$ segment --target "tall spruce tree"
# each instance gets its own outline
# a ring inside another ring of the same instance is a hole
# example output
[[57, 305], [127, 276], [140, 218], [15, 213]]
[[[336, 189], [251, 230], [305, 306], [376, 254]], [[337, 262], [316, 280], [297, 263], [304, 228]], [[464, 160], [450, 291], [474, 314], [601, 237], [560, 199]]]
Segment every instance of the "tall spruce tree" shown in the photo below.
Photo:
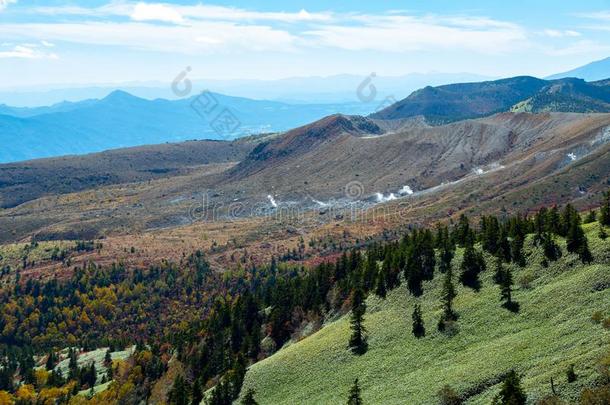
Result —
[[501, 285], [505, 272], [502, 260], [501, 258], [497, 257], [495, 260], [495, 270], [493, 279], [495, 284], [500, 285]]
[[348, 398], [347, 405], [362, 405], [363, 403], [361, 396], [361, 390], [359, 386], [359, 382], [356, 378], [354, 382], [350, 389]]
[[189, 389], [188, 384], [180, 374], [175, 379], [172, 387], [167, 396], [168, 403], [172, 405], [189, 405]]
[[604, 226], [610, 226], [610, 190], [603, 194], [603, 198], [602, 205], [600, 209], [599, 222]]
[[191, 394], [191, 405], [199, 405], [203, 399], [203, 394], [200, 382], [197, 378], [193, 383]]
[[476, 290], [480, 289], [479, 273], [485, 271], [486, 267], [484, 259], [481, 253], [475, 250], [474, 246], [468, 244], [464, 252], [463, 260], [461, 264], [461, 269], [460, 280], [464, 286], [472, 288]]
[[425, 327], [424, 322], [422, 316], [420, 304], [416, 304], [412, 316], [412, 333], [416, 338], [420, 338], [425, 336]]
[[545, 257], [548, 260], [552, 262], [558, 260], [562, 255], [561, 249], [559, 245], [555, 241], [551, 233], [549, 232], [544, 232], [541, 237], [541, 243]]
[[505, 308], [513, 312], [518, 312], [519, 306], [517, 302], [513, 301], [512, 296], [513, 278], [511, 269], [512, 268], [508, 267], [503, 270], [503, 275], [501, 278], [500, 286], [501, 294], [501, 299]]
[[381, 298], [386, 298], [387, 292], [387, 285], [386, 274], [383, 268], [378, 271], [378, 272], [376, 280], [376, 285], [375, 294]]
[[517, 373], [512, 369], [507, 375], [504, 380], [500, 392], [498, 396], [494, 402], [500, 405], [525, 405], [526, 403], [527, 397], [520, 384], [520, 378]]
[[581, 225], [580, 224], [580, 217], [577, 215], [571, 217], [571, 221], [566, 236], [566, 245], [568, 252], [578, 254], [583, 263], [589, 263], [593, 261], [592, 255], [589, 249], [588, 242]]
[[363, 324], [364, 320], [364, 316], [366, 309], [366, 305], [364, 301], [364, 294], [361, 288], [356, 288], [352, 295], [352, 309], [350, 323], [352, 333], [349, 342], [349, 347], [354, 354], [361, 355], [367, 351], [368, 347], [366, 334], [366, 330]]
[[258, 402], [254, 399], [255, 391], [252, 389], [248, 389], [241, 402], [241, 405], [258, 405]]
[[452, 270], [450, 266], [449, 269], [446, 271], [442, 289], [442, 296], [441, 296], [443, 308], [443, 321], [452, 321], [456, 319], [456, 315], [453, 309], [453, 300], [457, 295], [456, 290], [453, 283], [452, 276]]

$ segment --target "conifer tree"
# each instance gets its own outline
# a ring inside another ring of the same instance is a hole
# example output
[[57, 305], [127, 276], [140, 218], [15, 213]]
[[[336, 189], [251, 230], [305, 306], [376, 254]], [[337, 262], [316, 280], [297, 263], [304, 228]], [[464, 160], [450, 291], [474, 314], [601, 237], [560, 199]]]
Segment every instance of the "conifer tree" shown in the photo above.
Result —
[[451, 263], [453, 259], [454, 255], [454, 248], [448, 238], [443, 240], [443, 241], [440, 247], [440, 254], [439, 271], [444, 274], [451, 268]]
[[511, 256], [511, 260], [519, 266], [523, 268], [526, 264], [526, 262], [523, 250], [524, 242], [524, 238], [520, 235], [516, 235], [512, 237], [510, 242]]
[[599, 227], [598, 237], [603, 240], [605, 240], [608, 236], [607, 232], [605, 231], [604, 226], [600, 224]]
[[191, 405], [199, 405], [203, 399], [203, 391], [202, 393], [201, 385], [198, 379], [196, 379], [193, 383], [191, 394]]
[[595, 222], [597, 218], [597, 214], [596, 210], [592, 209], [587, 214], [585, 218], [584, 223], [587, 224]]
[[258, 405], [258, 402], [254, 399], [255, 391], [252, 389], [248, 389], [241, 402], [242, 405]]
[[112, 358], [110, 349], [108, 349], [105, 354], [104, 360], [104, 364], [106, 367], [110, 367], [112, 364]]
[[571, 364], [568, 368], [566, 372], [566, 374], [567, 382], [570, 383], [574, 382], [577, 380], [577, 376], [574, 370], [574, 364]]
[[571, 227], [575, 222], [580, 224], [580, 216], [576, 210], [571, 204], [567, 204], [561, 214], [561, 226], [560, 235], [566, 238]]
[[362, 405], [363, 403], [362, 399], [361, 398], [361, 388], [360, 390], [358, 379], [355, 379], [354, 383], [350, 389], [348, 398], [347, 405]]
[[498, 220], [496, 217], [490, 216], [488, 217], [483, 217], [481, 221], [482, 228], [481, 231], [481, 238], [483, 249], [493, 255], [497, 254], [499, 247], [498, 241], [500, 234], [500, 230]]
[[381, 298], [386, 298], [387, 292], [387, 286], [386, 275], [383, 268], [378, 271], [378, 273], [376, 281], [376, 285], [375, 294]]
[[500, 231], [500, 237], [499, 235], [498, 245], [497, 256], [503, 259], [506, 263], [511, 261], [511, 248], [510, 243], [508, 238], [508, 234], [507, 230], [505, 226], [503, 226]]
[[470, 226], [468, 217], [463, 214], [459, 217], [459, 221], [454, 233], [454, 238], [457, 244], [462, 247], [466, 247], [468, 245], [474, 244], [474, 233]]
[[366, 305], [364, 301], [364, 293], [360, 288], [356, 288], [353, 293], [352, 298], [352, 310], [350, 323], [352, 334], [349, 340], [349, 347], [354, 354], [361, 355], [367, 351], [368, 347], [366, 339], [366, 330], [363, 324], [364, 320], [364, 316], [366, 309]]
[[479, 273], [485, 271], [486, 266], [482, 254], [476, 251], [472, 245], [468, 245], [465, 250], [463, 260], [461, 264], [461, 269], [460, 280], [463, 285], [478, 290], [480, 287], [480, 282], [478, 278]]
[[413, 244], [409, 245], [407, 249], [407, 257], [405, 265], [405, 277], [407, 281], [407, 286], [409, 290], [414, 296], [418, 297], [423, 294], [423, 289], [422, 284], [423, 280], [421, 256], [417, 250], [417, 247]]
[[57, 356], [54, 351], [51, 350], [47, 358], [46, 364], [45, 366], [46, 370], [51, 371], [55, 366], [57, 362]]
[[517, 373], [512, 369], [505, 378], [502, 387], [498, 396], [494, 402], [500, 405], [525, 405], [526, 403], [527, 397], [525, 393], [522, 389], [520, 385], [520, 378]]
[[583, 263], [588, 263], [592, 262], [593, 258], [588, 246], [588, 242], [580, 223], [580, 218], [577, 216], [573, 216], [566, 236], [566, 243], [568, 252], [573, 253], [577, 253]]
[[561, 218], [559, 212], [558, 206], [554, 206], [548, 211], [547, 220], [547, 231], [548, 231], [556, 235], [561, 235]]
[[457, 295], [455, 288], [453, 284], [451, 267], [450, 266], [445, 275], [442, 291], [443, 318], [443, 321], [451, 321], [456, 319], [456, 315], [453, 309], [453, 300]]
[[495, 261], [495, 271], [493, 279], [495, 284], [500, 285], [502, 284], [502, 281], [505, 274], [504, 272], [505, 272], [502, 260], [498, 257], [497, 257]]
[[610, 190], [605, 193], [604, 192], [603, 198], [602, 205], [600, 209], [600, 214], [599, 219], [600, 223], [604, 226], [610, 226]]
[[561, 249], [558, 244], [554, 241], [553, 236], [548, 232], [544, 232], [541, 237], [541, 242], [544, 254], [546, 259], [550, 261], [555, 261], [561, 258], [562, 254]]
[[512, 293], [513, 281], [512, 272], [509, 266], [505, 269], [504, 269], [500, 284], [501, 294], [501, 299], [503, 302], [503, 306], [513, 312], [517, 312], [519, 307], [517, 303], [512, 300]]
[[168, 403], [172, 405], [189, 405], [188, 396], [188, 385], [182, 376], [183, 375], [178, 375], [175, 379], [173, 385], [171, 389], [168, 393]]
[[416, 303], [412, 316], [412, 333], [416, 338], [420, 338], [425, 336], [425, 326], [422, 317], [420, 305]]

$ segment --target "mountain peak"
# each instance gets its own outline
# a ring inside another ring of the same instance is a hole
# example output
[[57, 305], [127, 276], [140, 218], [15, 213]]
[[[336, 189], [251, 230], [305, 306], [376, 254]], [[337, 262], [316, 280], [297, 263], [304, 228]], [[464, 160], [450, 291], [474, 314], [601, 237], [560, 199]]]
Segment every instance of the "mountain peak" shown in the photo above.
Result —
[[564, 72], [547, 77], [548, 80], [572, 77], [579, 78], [588, 81], [597, 81], [607, 79], [610, 77], [610, 57], [592, 62], [583, 66]]
[[125, 91], [118, 89], [117, 89], [108, 94], [107, 96], [102, 99], [105, 101], [112, 101], [133, 100], [141, 100], [140, 98], [133, 95]]

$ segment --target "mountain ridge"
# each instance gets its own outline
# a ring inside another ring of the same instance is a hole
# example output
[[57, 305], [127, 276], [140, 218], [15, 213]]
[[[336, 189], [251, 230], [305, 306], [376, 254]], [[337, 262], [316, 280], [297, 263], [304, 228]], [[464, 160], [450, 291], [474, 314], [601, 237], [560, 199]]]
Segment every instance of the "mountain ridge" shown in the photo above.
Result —
[[[497, 113], [513, 110], [515, 106], [532, 99], [537, 102], [527, 111], [536, 112], [609, 112], [608, 95], [610, 88], [605, 81], [591, 82], [572, 78], [549, 81], [529, 76], [520, 76], [501, 80], [473, 83], [461, 83], [436, 87], [427, 87], [413, 93], [408, 97], [378, 112], [368, 115], [372, 119], [403, 119], [423, 115], [429, 123], [438, 125], [462, 120], [487, 116]], [[571, 91], [557, 92], [556, 88], [571, 89]]]

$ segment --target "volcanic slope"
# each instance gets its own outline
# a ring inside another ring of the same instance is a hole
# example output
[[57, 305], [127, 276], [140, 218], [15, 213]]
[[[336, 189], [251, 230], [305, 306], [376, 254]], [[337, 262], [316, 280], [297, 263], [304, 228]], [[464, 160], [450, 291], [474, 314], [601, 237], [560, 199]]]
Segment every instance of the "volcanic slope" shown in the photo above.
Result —
[[[327, 324], [315, 334], [288, 345], [270, 357], [249, 367], [241, 393], [253, 388], [259, 404], [290, 404], [299, 403], [332, 404], [345, 402], [354, 379], [359, 378], [364, 404], [438, 404], [437, 392], [447, 383], [469, 404], [489, 404], [498, 392], [503, 375], [513, 367], [522, 377], [522, 385], [531, 404], [551, 393], [551, 378], [559, 395], [563, 400], [577, 401], [582, 389], [598, 382], [597, 360], [609, 350], [609, 333], [598, 323], [592, 322], [591, 315], [597, 311], [607, 311], [610, 298], [609, 284], [610, 241], [598, 238], [598, 223], [584, 225], [596, 262], [585, 266], [575, 255], [565, 255], [565, 242], [560, 242], [565, 257], [545, 268], [540, 265], [543, 255], [529, 237], [526, 243], [528, 265], [524, 268], [512, 267], [515, 280], [519, 281], [513, 296], [520, 305], [519, 313], [513, 313], [500, 306], [500, 290], [493, 282], [493, 259], [487, 256], [488, 270], [482, 274], [482, 289], [477, 292], [459, 285], [454, 307], [459, 314], [457, 334], [451, 336], [437, 331], [436, 326], [442, 310], [440, 297], [443, 277], [437, 275], [433, 281], [424, 283], [424, 296], [417, 299], [410, 295], [404, 285], [390, 292], [385, 300], [372, 295], [368, 299], [364, 325], [368, 332], [369, 349], [363, 356], [355, 356], [346, 348], [350, 332], [348, 315]], [[411, 334], [411, 314], [416, 303], [421, 305], [426, 331], [426, 337], [418, 339]], [[565, 374], [570, 364], [574, 364], [578, 380], [568, 384]], [[463, 252], [459, 251], [453, 261], [454, 274], [458, 274]]]

